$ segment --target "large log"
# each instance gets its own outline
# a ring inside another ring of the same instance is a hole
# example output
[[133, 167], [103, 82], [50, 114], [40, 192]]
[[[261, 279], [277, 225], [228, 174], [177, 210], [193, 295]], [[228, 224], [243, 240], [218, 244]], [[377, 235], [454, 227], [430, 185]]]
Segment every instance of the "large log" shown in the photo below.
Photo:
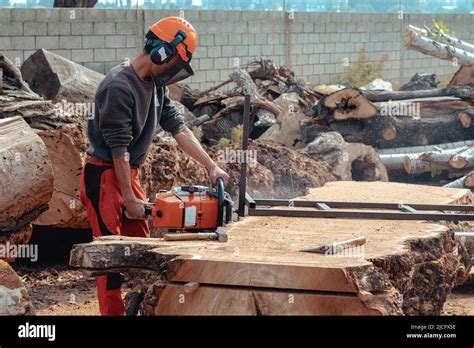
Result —
[[[75, 245], [71, 253], [70, 264], [96, 275], [112, 271], [132, 269], [146, 269], [156, 272], [161, 279], [155, 284], [149, 283], [145, 300], [145, 313], [153, 315], [204, 315], [209, 314], [282, 315], [286, 314], [333, 315], [363, 314], [368, 315], [439, 315], [450, 290], [468, 278], [470, 258], [463, 244], [455, 241], [447, 226], [430, 222], [389, 221], [375, 220], [354, 222], [343, 219], [322, 219], [267, 217], [247, 217], [226, 227], [229, 238], [226, 243], [203, 241], [177, 242], [152, 239], [117, 237], [102, 237], [91, 243]], [[313, 190], [301, 199], [345, 201], [357, 199], [368, 202], [387, 201], [398, 203], [464, 204], [472, 202], [471, 191], [424, 186], [376, 182], [335, 182]], [[363, 250], [353, 250], [353, 257], [336, 257], [300, 252], [304, 249], [360, 236], [361, 230], [367, 242]], [[283, 298], [290, 299], [289, 303], [282, 304]]]
[[[54, 175], [54, 191], [51, 202], [50, 207], [35, 223], [64, 227], [87, 227], [87, 221], [84, 217], [85, 211], [78, 200], [80, 171], [87, 144], [84, 128], [86, 122], [86, 118], [83, 112], [70, 114], [68, 108], [62, 103], [53, 104], [51, 100], [45, 100], [29, 89], [28, 85], [23, 80], [20, 72], [5, 56], [0, 55], [0, 64], [4, 72], [3, 86], [0, 90], [0, 119], [14, 115], [20, 115], [33, 128], [39, 133], [43, 141], [36, 136], [43, 145], [45, 154], [52, 163]], [[53, 188], [52, 181], [49, 188]], [[31, 220], [33, 220], [38, 216], [34, 216]]]
[[316, 112], [321, 120], [328, 120], [328, 122], [336, 121], [349, 120], [349, 119], [362, 120], [369, 119], [377, 115], [377, 108], [366, 98], [361, 90], [353, 88], [345, 88], [322, 98], [316, 105], [317, 110]]
[[474, 147], [465, 147], [461, 148], [437, 151], [426, 152], [418, 154], [413, 154], [405, 155], [404, 160], [404, 166], [407, 173], [411, 174], [435, 171], [438, 170], [457, 170], [466, 169], [474, 167]]
[[403, 101], [418, 99], [422, 99], [427, 100], [427, 98], [434, 98], [432, 99], [443, 97], [456, 97], [474, 101], [474, 86], [450, 86], [442, 88], [437, 88], [425, 90], [397, 91], [384, 91], [380, 92], [368, 91], [363, 91], [364, 96], [371, 102]]
[[336, 132], [329, 132], [321, 135], [303, 149], [299, 151], [314, 159], [319, 160], [325, 160], [333, 169], [339, 180], [372, 181], [388, 181], [388, 177], [387, 172], [377, 153], [372, 147], [357, 143], [346, 143], [340, 134]]
[[455, 37], [453, 37], [447, 34], [440, 28], [438, 24], [434, 23], [432, 29], [426, 26], [422, 29], [412, 25], [407, 26], [409, 27], [407, 28], [415, 33], [420, 34], [424, 36], [434, 37], [441, 42], [449, 46], [469, 52], [474, 53], [474, 45]]
[[95, 6], [98, 0], [54, 0], [54, 2], [53, 7], [58, 8], [58, 7], [77, 8], [91, 8]]
[[312, 132], [305, 130], [308, 136], [304, 139], [305, 144], [311, 142], [318, 131], [334, 130], [340, 133], [347, 142], [362, 143], [377, 148], [388, 148], [412, 146], [421, 146], [444, 143], [448, 143], [472, 139], [472, 128], [466, 128], [468, 121], [466, 116], [459, 117], [460, 112], [470, 112], [474, 105], [472, 101], [449, 97], [438, 97], [398, 101], [380, 102], [375, 103], [379, 110], [379, 116], [363, 121], [350, 120], [331, 123], [325, 128], [316, 123], [309, 127], [317, 128]]
[[53, 171], [46, 147], [39, 136], [34, 132], [22, 118], [16, 117], [0, 119], [0, 169], [1, 173], [0, 178], [0, 232], [6, 232], [19, 230], [25, 227], [45, 210], [53, 192]]
[[470, 66], [474, 66], [474, 52], [467, 51], [457, 47], [441, 43], [433, 39], [428, 36], [424, 36], [422, 30], [416, 30], [416, 27], [408, 26], [405, 31], [405, 39], [404, 37], [405, 48], [419, 51], [419, 52], [445, 60], [455, 61], [461, 65]]
[[474, 189], [474, 170], [467, 174], [467, 175], [457, 179], [445, 185], [444, 186], [444, 187], [453, 188], [468, 188], [472, 190]]
[[44, 49], [40, 49], [30, 56], [22, 65], [21, 70], [23, 78], [35, 92], [44, 97], [55, 102], [60, 102], [64, 99], [70, 102], [74, 102], [85, 103], [93, 101], [97, 87], [104, 75], [73, 62], [63, 57], [48, 51]]
[[466, 146], [474, 146], [474, 141], [465, 141], [463, 142], [458, 142], [442, 144], [431, 145], [414, 147], [394, 148], [390, 149], [378, 149], [379, 156], [382, 162], [387, 169], [388, 170], [405, 170], [404, 164], [405, 158], [408, 155], [415, 156], [420, 153], [445, 150], [454, 149]]

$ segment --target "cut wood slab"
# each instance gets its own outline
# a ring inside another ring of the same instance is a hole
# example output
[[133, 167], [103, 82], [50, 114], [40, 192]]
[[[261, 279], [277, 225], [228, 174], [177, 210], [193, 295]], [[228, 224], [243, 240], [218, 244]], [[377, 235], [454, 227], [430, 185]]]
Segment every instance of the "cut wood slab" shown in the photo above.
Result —
[[[227, 226], [228, 243], [192, 241], [188, 242], [167, 242], [160, 239], [149, 239], [118, 237], [102, 237], [91, 243], [75, 245], [71, 253], [70, 264], [96, 274], [137, 267], [156, 271], [163, 276], [163, 283], [152, 290], [155, 302], [148, 314], [221, 314], [224, 308], [229, 308], [227, 314], [405, 314], [439, 314], [448, 292], [454, 285], [463, 281], [468, 271], [464, 248], [454, 241], [446, 226], [427, 222], [392, 221], [376, 220], [354, 222], [354, 220], [332, 219], [261, 217], [253, 216]], [[415, 203], [471, 203], [472, 196], [469, 190], [374, 182], [335, 182], [314, 190], [301, 199], [380, 201]], [[328, 256], [301, 252], [304, 248], [315, 247], [360, 236], [362, 230], [367, 240], [362, 252], [348, 256]], [[185, 294], [184, 285], [191, 282], [200, 283], [199, 288], [187, 295], [191, 305], [180, 308], [175, 301], [178, 292]], [[300, 294], [296, 306], [282, 306], [279, 300], [292, 292]], [[234, 300], [244, 306], [229, 305]], [[426, 288], [425, 281], [433, 285]], [[458, 254], [452, 253], [457, 246]]]
[[89, 224], [86, 210], [82, 205], [79, 198], [80, 190], [80, 177], [83, 165], [86, 157], [87, 141], [85, 131], [82, 127], [75, 125], [60, 125], [57, 129], [38, 132], [46, 147], [53, 166], [54, 176], [54, 190], [52, 198], [49, 204], [49, 209], [36, 220], [34, 224], [41, 225], [69, 228], [88, 228]]
[[[280, 291], [231, 288], [227, 289], [211, 286], [202, 286], [192, 293], [186, 293], [183, 284], [170, 284], [161, 288], [155, 288], [155, 294], [159, 299], [154, 311], [154, 315], [379, 315], [378, 311], [366, 308], [357, 296], [343, 295], [327, 295], [310, 292], [296, 292], [289, 290]], [[207, 306], [202, 306], [203, 302]]]

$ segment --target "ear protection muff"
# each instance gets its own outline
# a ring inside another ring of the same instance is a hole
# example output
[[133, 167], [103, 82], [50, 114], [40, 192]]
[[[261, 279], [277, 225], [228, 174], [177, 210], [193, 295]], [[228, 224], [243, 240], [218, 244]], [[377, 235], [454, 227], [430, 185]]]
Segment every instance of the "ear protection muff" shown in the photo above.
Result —
[[153, 33], [150, 31], [146, 34], [145, 39], [145, 45], [144, 50], [149, 54], [151, 59], [153, 63], [159, 65], [167, 63], [172, 60], [175, 56], [177, 52], [176, 48], [179, 43], [184, 42], [186, 37], [186, 33], [182, 30], [178, 30], [174, 38], [171, 42], [167, 42], [160, 39]]

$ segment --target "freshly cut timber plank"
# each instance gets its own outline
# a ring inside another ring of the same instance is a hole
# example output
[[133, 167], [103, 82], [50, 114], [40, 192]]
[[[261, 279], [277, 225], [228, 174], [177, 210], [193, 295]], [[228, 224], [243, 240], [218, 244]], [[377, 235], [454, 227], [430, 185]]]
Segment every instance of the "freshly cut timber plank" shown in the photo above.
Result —
[[17, 116], [0, 120], [0, 156], [1, 160], [0, 167], [0, 231], [14, 231], [22, 228], [44, 211], [52, 195], [53, 189], [53, 171], [46, 147], [39, 136], [33, 130], [22, 118]]
[[[180, 304], [173, 301], [175, 294], [187, 283], [199, 283], [199, 287], [187, 295], [201, 297], [190, 309], [176, 309], [184, 314], [214, 313], [212, 298], [221, 298], [220, 307], [228, 306], [230, 300], [247, 301], [249, 293], [259, 294], [264, 292], [269, 295], [255, 296], [254, 305], [246, 312], [255, 314], [267, 304], [275, 309], [280, 298], [274, 293], [317, 293], [321, 299], [309, 300], [303, 296], [309, 307], [305, 309], [282, 307], [281, 311], [269, 309], [268, 314], [297, 314], [320, 313], [320, 303], [331, 303], [333, 296], [350, 297], [350, 301], [343, 304], [356, 313], [362, 313], [355, 304], [358, 298], [366, 313], [422, 315], [439, 314], [447, 295], [452, 287], [466, 280], [469, 267], [465, 248], [454, 240], [447, 226], [428, 222], [364, 220], [296, 218], [262, 217], [250, 216], [225, 227], [229, 238], [227, 243], [199, 241], [166, 241], [155, 239], [116, 237], [102, 237], [91, 243], [75, 245], [71, 253], [70, 264], [98, 275], [112, 271], [141, 268], [156, 271], [162, 278], [161, 289], [150, 290], [148, 304], [154, 301], [148, 314], [166, 314]], [[471, 190], [376, 182], [334, 182], [310, 191], [303, 199], [318, 200], [350, 200], [356, 197], [361, 201], [374, 202], [453, 204], [472, 203]], [[302, 250], [362, 236], [366, 237], [367, 243], [345, 255], [331, 256], [302, 252]], [[332, 309], [329, 313], [348, 313], [342, 307]], [[426, 282], [434, 285], [426, 288]], [[230, 289], [237, 292], [228, 295]]]
[[199, 286], [193, 293], [185, 293], [184, 286], [179, 284], [170, 284], [157, 291], [158, 302], [154, 310], [156, 315], [381, 315], [378, 311], [365, 307], [356, 295], [326, 295], [317, 293], [305, 292], [275, 291], [262, 289], [228, 288], [223, 288], [208, 286]]
[[[140, 267], [168, 272], [169, 280], [181, 282], [198, 282], [208, 284], [235, 286], [251, 286], [292, 289], [315, 290], [354, 293], [358, 291], [339, 267], [319, 267], [302, 263], [286, 265], [286, 264], [254, 262], [250, 259], [237, 262], [220, 258], [215, 260], [211, 259], [202, 260], [192, 255], [173, 253], [173, 247], [183, 247], [197, 245], [192, 242], [171, 242], [156, 238], [149, 238], [145, 240], [141, 238], [119, 237], [112, 236], [97, 239], [92, 243], [77, 246], [71, 255], [71, 265], [81, 267], [97, 274], [97, 270], [103, 269], [107, 270], [131, 267]], [[381, 290], [384, 286], [379, 284], [370, 288], [374, 291]], [[223, 251], [222, 257], [228, 255], [227, 249]], [[361, 260], [360, 265], [371, 266]], [[370, 274], [371, 268], [367, 267], [365, 271]], [[218, 246], [211, 243], [210, 247]], [[164, 248], [164, 253], [159, 249]], [[326, 281], [331, 278], [331, 282]]]
[[104, 75], [73, 62], [63, 57], [48, 51], [44, 49], [40, 49], [29, 57], [22, 65], [21, 70], [23, 78], [36, 93], [56, 102], [60, 102], [64, 99], [70, 102], [77, 102], [84, 103], [93, 101], [97, 86], [104, 77]]

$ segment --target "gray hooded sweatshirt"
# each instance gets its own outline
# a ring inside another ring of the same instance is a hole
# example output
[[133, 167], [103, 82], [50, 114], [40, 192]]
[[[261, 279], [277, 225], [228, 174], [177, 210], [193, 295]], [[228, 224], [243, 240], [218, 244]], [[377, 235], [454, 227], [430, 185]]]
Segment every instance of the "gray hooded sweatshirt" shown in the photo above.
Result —
[[114, 66], [98, 86], [95, 98], [94, 112], [88, 120], [88, 135], [90, 143], [88, 154], [98, 157], [106, 161], [112, 161], [113, 158], [123, 156], [128, 152], [131, 165], [141, 165], [145, 160], [148, 149], [155, 136], [158, 125], [174, 136], [186, 128], [183, 115], [170, 102], [166, 88], [156, 89], [152, 80], [146, 82], [140, 78], [130, 64], [123, 63], [115, 68]]

